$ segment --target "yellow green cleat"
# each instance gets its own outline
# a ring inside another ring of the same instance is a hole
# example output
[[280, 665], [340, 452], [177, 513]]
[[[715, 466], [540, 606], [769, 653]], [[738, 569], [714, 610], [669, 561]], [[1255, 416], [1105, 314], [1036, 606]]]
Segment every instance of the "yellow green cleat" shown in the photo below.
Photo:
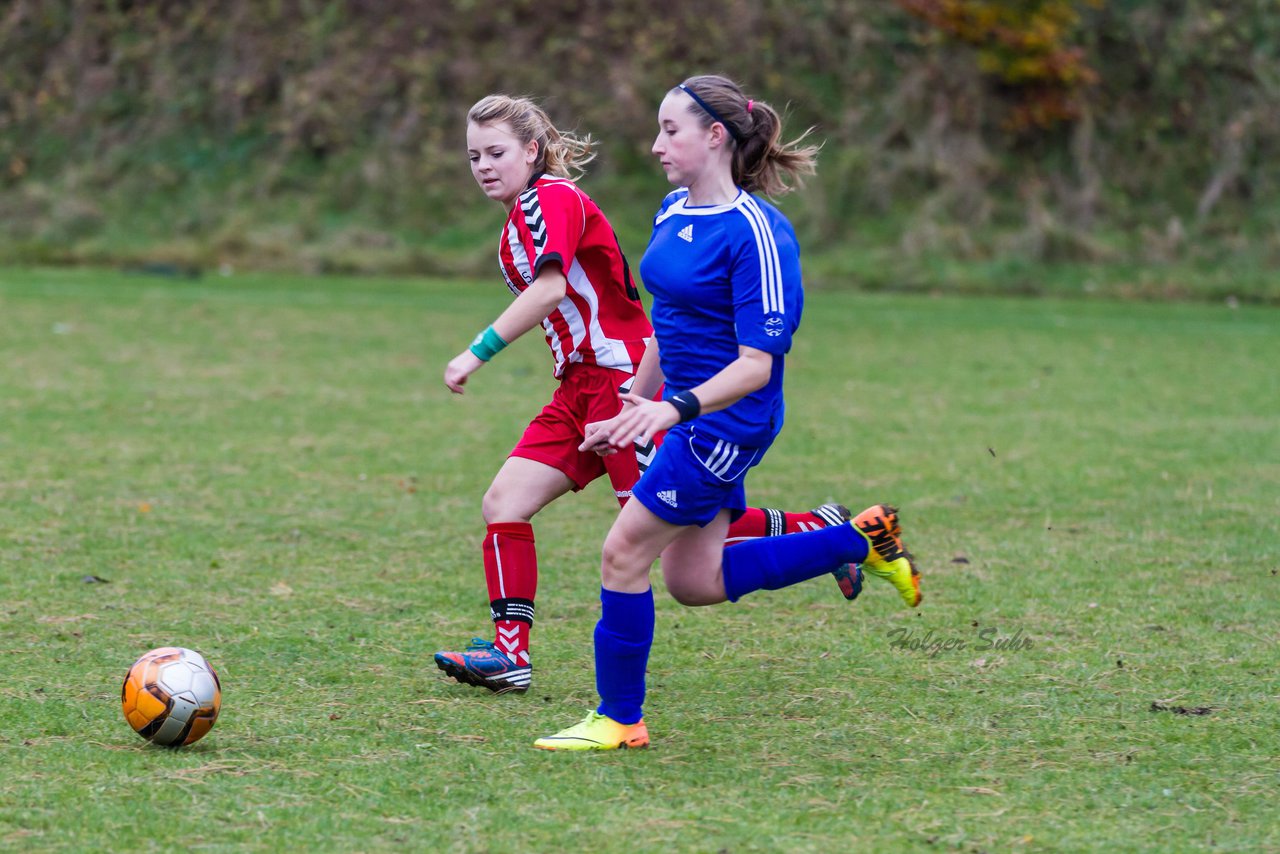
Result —
[[862, 566], [865, 571], [892, 583], [908, 607], [917, 607], [922, 599], [920, 588], [920, 576], [914, 560], [903, 544], [897, 509], [889, 505], [877, 504], [862, 511], [851, 522], [854, 528], [865, 536], [869, 544], [869, 553]]
[[539, 749], [575, 751], [646, 748], [649, 744], [649, 736], [644, 720], [631, 724], [623, 724], [596, 712], [590, 712], [582, 721], [553, 735], [537, 739], [533, 745]]

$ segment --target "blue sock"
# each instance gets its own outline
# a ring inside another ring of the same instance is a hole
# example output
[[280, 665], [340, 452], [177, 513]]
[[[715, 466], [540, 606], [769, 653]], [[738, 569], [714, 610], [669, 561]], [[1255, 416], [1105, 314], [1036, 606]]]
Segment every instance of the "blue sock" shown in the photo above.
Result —
[[780, 589], [833, 571], [843, 564], [863, 562], [868, 554], [868, 543], [864, 536], [847, 523], [813, 531], [756, 539], [727, 548], [723, 554], [722, 571], [727, 598], [734, 602], [745, 594], [762, 589]]
[[641, 593], [625, 593], [601, 588], [602, 615], [594, 631], [597, 691], [602, 699], [597, 712], [624, 724], [632, 724], [642, 720], [642, 707], [645, 695], [645, 677], [648, 658], [653, 639], [655, 616], [652, 588]]

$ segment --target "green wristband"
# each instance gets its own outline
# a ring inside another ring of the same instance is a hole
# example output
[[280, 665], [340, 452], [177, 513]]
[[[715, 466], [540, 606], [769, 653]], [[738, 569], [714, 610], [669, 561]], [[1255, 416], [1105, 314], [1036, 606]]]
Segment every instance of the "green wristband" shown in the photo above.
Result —
[[486, 362], [507, 346], [508, 342], [504, 341], [491, 325], [477, 335], [469, 347], [470, 351], [479, 359]]

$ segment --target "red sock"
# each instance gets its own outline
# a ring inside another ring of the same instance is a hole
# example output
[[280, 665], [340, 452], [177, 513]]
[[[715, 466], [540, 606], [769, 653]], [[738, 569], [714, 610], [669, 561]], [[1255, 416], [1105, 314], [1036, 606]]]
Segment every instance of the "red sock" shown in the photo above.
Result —
[[821, 515], [812, 511], [794, 513], [768, 508], [748, 508], [740, 518], [732, 523], [726, 538], [726, 545], [730, 545], [746, 540], [820, 529], [838, 523], [836, 514], [827, 510], [828, 504], [815, 510], [823, 511]]
[[491, 615], [495, 625], [495, 645], [519, 665], [529, 665], [529, 634], [533, 621], [537, 579], [537, 557], [532, 524], [513, 522], [488, 524], [482, 551], [486, 578], [491, 606]]

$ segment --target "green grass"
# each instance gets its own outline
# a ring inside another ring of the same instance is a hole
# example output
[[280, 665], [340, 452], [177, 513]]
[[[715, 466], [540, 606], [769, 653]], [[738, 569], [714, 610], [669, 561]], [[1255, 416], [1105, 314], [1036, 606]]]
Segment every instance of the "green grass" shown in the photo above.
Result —
[[[1280, 313], [1272, 308], [813, 293], [789, 369], [789, 426], [749, 484], [756, 503], [800, 509], [824, 500], [897, 502], [925, 573], [925, 604], [908, 612], [881, 582], [848, 606], [827, 579], [709, 609], [684, 609], [658, 591], [658, 633], [650, 667], [651, 751], [583, 756], [535, 752], [531, 740], [575, 721], [594, 701], [590, 639], [597, 609], [599, 543], [616, 509], [609, 490], [595, 486], [538, 517], [542, 570], [532, 692], [496, 698], [442, 679], [428, 654], [489, 630], [479, 555], [479, 498], [510, 445], [553, 386], [543, 344], [522, 340], [474, 378], [466, 398], [450, 398], [439, 380], [445, 362], [502, 306], [505, 290], [493, 282], [236, 277], [175, 281], [96, 271], [0, 271], [0, 822], [0, 848], [41, 849], [788, 851], [1258, 850], [1280, 848], [1277, 604], [1280, 600]], [[167, 643], [204, 652], [223, 678], [224, 712], [210, 737], [180, 752], [146, 746], [119, 714], [119, 680], [138, 653]], [[983, 650], [985, 632], [1031, 640], [1031, 648]], [[1205, 716], [1152, 709], [1209, 707]]]

